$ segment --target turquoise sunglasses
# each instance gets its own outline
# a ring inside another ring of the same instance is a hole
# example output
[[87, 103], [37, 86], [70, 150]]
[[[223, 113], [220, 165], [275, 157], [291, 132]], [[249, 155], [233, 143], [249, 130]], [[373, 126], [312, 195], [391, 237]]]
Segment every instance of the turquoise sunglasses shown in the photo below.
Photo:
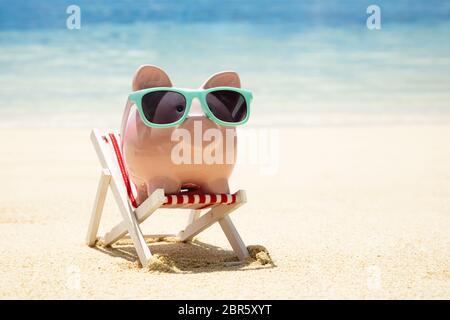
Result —
[[129, 100], [136, 105], [140, 116], [142, 120], [147, 126], [161, 128], [171, 127], [176, 126], [184, 122], [187, 118], [194, 98], [198, 98], [202, 108], [206, 116], [218, 124], [224, 126], [235, 126], [243, 124], [248, 121], [250, 110], [250, 105], [252, 98], [252, 93], [244, 89], [232, 87], [217, 87], [206, 89], [184, 89], [169, 87], [155, 87], [132, 92], [129, 96]]

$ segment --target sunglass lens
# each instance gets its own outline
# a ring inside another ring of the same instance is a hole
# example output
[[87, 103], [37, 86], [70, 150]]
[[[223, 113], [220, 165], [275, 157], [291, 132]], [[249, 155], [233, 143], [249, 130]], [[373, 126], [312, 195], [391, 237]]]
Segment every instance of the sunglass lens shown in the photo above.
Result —
[[145, 117], [149, 122], [157, 124], [171, 124], [181, 119], [185, 113], [186, 105], [185, 97], [179, 93], [171, 91], [156, 91], [145, 94], [142, 98], [142, 109]]
[[206, 97], [206, 101], [210, 110], [215, 117], [222, 121], [233, 123], [238, 123], [244, 120], [247, 116], [248, 108], [246, 101], [242, 94], [234, 91], [226, 90], [219, 90], [208, 93]]

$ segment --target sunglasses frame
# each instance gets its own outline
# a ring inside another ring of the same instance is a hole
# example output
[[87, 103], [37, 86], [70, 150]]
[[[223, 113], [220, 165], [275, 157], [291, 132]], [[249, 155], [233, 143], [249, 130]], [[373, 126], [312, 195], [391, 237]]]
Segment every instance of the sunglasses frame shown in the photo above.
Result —
[[[129, 100], [135, 104], [137, 108], [142, 121], [149, 127], [162, 128], [174, 127], [184, 122], [188, 116], [194, 98], [198, 98], [200, 102], [202, 109], [206, 116], [208, 118], [212, 120], [216, 123], [223, 126], [236, 126], [244, 124], [248, 121], [250, 113], [250, 104], [253, 98], [251, 91], [245, 89], [233, 87], [215, 87], [207, 89], [189, 89], [170, 87], [157, 87], [139, 90], [129, 94]], [[167, 124], [160, 124], [151, 122], [147, 120], [144, 114], [142, 106], [142, 99], [146, 94], [157, 91], [169, 91], [179, 93], [185, 98], [186, 102], [185, 110], [183, 116], [175, 122]], [[218, 119], [211, 111], [207, 103], [206, 98], [207, 94], [217, 91], [222, 91], [225, 90], [239, 93], [244, 97], [247, 107], [247, 112], [245, 118], [239, 122], [229, 122]]]

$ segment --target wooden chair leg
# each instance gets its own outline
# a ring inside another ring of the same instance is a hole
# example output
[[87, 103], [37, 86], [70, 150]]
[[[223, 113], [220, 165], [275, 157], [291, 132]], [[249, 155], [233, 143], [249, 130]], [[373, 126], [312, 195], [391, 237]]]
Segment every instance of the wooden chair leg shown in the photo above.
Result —
[[201, 213], [201, 210], [191, 210], [189, 216], [187, 225], [189, 225], [199, 218]]
[[138, 257], [140, 261], [143, 266], [147, 266], [151, 260], [152, 256], [151, 252], [145, 240], [144, 236], [137, 220], [126, 198], [122, 198], [117, 188], [112, 188], [115, 197], [117, 201], [118, 206], [123, 218], [124, 224], [128, 232], [136, 250]]
[[[188, 219], [186, 226], [186, 227], [190, 225], [194, 222], [199, 218], [201, 214], [201, 210], [198, 210], [194, 209], [190, 211]], [[188, 241], [192, 240], [193, 237], [189, 238], [182, 241]], [[179, 236], [184, 230], [181, 230], [178, 235]]]
[[[141, 223], [145, 220], [159, 208], [163, 204], [165, 200], [164, 191], [163, 189], [156, 189], [149, 198], [144, 201], [132, 214], [136, 216], [137, 223]], [[107, 233], [106, 233], [104, 237], [104, 241], [105, 245], [110, 245], [120, 239], [128, 233], [127, 225], [126, 221], [122, 221], [122, 222], [118, 224]]]
[[248, 258], [249, 254], [247, 249], [237, 230], [232, 222], [230, 217], [227, 215], [219, 221], [219, 223], [231, 246], [233, 250], [236, 254], [240, 260], [244, 260]]
[[97, 235], [102, 213], [108, 189], [111, 179], [111, 175], [108, 169], [103, 169], [101, 173], [94, 205], [92, 212], [87, 234], [86, 243], [90, 246], [94, 246], [97, 239]]
[[224, 217], [239, 207], [241, 203], [237, 203], [229, 205], [218, 205], [212, 208], [207, 212], [187, 226], [184, 230], [179, 233], [179, 237], [181, 241], [186, 241], [190, 240], [198, 234], [208, 228], [213, 224], [217, 222]]
[[245, 260], [249, 255], [248, 251], [236, 228], [232, 222], [229, 214], [247, 202], [247, 200], [245, 191], [241, 190], [237, 194], [237, 202], [230, 205], [219, 205], [214, 207], [202, 216], [194, 220], [182, 231], [178, 235], [181, 241], [186, 241], [191, 239], [195, 236], [209, 227], [216, 222], [220, 222], [219, 223], [231, 246], [240, 260]]

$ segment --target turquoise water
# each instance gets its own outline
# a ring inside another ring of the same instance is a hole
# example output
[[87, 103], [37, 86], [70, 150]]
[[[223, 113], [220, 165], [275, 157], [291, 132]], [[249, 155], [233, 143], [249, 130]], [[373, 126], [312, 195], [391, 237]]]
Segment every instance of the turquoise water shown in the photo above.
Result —
[[369, 31], [361, 17], [349, 23], [296, 22], [293, 18], [284, 22], [243, 21], [234, 19], [217, 19], [213, 21], [173, 21], [169, 19], [154, 21], [109, 21], [83, 22], [80, 30], [69, 30], [51, 25], [39, 27], [4, 22], [0, 34], [0, 127], [36, 126], [41, 127], [118, 127], [134, 70], [141, 64], [155, 64], [166, 70], [176, 86], [197, 87], [210, 75], [218, 71], [232, 69], [240, 73], [243, 86], [253, 90], [255, 99], [252, 111], [252, 123], [256, 125], [316, 125], [341, 124], [450, 122], [450, 20], [432, 15], [423, 21], [412, 16], [397, 23], [391, 19], [378, 31]]

